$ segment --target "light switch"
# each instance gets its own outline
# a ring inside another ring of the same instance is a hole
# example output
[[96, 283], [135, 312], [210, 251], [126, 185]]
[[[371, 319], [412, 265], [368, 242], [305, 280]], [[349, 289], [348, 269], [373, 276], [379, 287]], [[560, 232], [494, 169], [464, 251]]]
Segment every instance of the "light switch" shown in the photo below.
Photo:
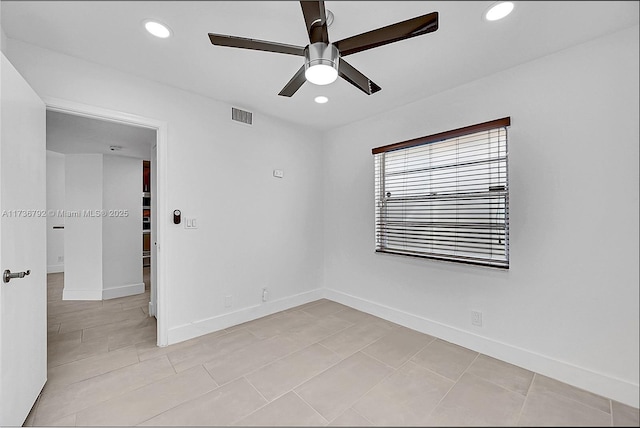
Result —
[[185, 218], [185, 223], [184, 221], [185, 229], [197, 229], [197, 220], [194, 218]]
[[284, 176], [284, 172], [285, 171], [276, 169], [277, 170], [273, 170], [273, 176], [279, 178], [283, 178]]

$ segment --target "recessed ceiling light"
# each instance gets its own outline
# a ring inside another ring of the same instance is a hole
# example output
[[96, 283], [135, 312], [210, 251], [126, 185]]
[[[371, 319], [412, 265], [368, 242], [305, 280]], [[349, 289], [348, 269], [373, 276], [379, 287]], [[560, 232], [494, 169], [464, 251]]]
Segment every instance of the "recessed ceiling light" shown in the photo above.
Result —
[[502, 19], [508, 15], [512, 12], [515, 6], [513, 2], [507, 1], [500, 1], [495, 3], [494, 3], [487, 8], [483, 16], [485, 20], [490, 21], [494, 21]]
[[171, 31], [167, 26], [156, 21], [148, 20], [144, 24], [146, 30], [151, 34], [157, 37], [162, 38], [167, 38], [171, 35]]
[[314, 101], [319, 104], [323, 104], [328, 102], [328, 98], [325, 96], [319, 96], [315, 97]]

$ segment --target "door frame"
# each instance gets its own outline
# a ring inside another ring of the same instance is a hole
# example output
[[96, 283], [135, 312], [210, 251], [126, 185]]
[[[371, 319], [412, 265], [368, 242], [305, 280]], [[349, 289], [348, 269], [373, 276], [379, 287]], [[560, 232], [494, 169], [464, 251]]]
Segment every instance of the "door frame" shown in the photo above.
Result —
[[157, 188], [154, 193], [157, 202], [156, 225], [156, 234], [155, 239], [157, 252], [156, 271], [156, 301], [157, 335], [157, 345], [163, 347], [168, 345], [168, 326], [166, 278], [166, 253], [163, 249], [164, 240], [167, 231], [168, 215], [166, 191], [167, 187], [166, 175], [167, 167], [167, 144], [168, 140], [167, 123], [159, 120], [75, 102], [67, 100], [49, 97], [42, 97], [48, 111], [53, 111], [128, 125], [132, 125], [156, 130], [157, 182]]

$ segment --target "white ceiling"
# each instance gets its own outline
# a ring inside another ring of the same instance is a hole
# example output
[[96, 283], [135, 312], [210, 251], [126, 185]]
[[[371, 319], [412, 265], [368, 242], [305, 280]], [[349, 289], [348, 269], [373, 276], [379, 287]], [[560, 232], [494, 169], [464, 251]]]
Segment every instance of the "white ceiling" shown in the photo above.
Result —
[[[46, 118], [46, 144], [47, 150], [65, 154], [107, 154], [132, 157], [149, 160], [152, 148], [156, 140], [156, 134], [155, 130], [112, 122], [52, 111], [47, 111]], [[110, 146], [121, 146], [122, 150], [112, 151]]]
[[[300, 5], [293, 1], [2, 1], [2, 27], [7, 36], [220, 100], [241, 108], [264, 113], [318, 129], [325, 129], [353, 122], [612, 32], [639, 24], [638, 1], [543, 1], [517, 2], [515, 11], [503, 21], [487, 22], [480, 17], [491, 1], [328, 1], [324, 5], [336, 15], [328, 37], [334, 41], [434, 11], [439, 11], [439, 28], [436, 32], [350, 55], [348, 61], [383, 89], [369, 97], [341, 79], [332, 85], [321, 87], [306, 83], [291, 99], [276, 95], [303, 63], [303, 57], [210, 45], [207, 33], [212, 32], [305, 46], [308, 41]], [[170, 39], [156, 39], [145, 32], [141, 22], [149, 17], [169, 24], [174, 34]], [[321, 106], [312, 101], [319, 94], [329, 96], [330, 102]]]

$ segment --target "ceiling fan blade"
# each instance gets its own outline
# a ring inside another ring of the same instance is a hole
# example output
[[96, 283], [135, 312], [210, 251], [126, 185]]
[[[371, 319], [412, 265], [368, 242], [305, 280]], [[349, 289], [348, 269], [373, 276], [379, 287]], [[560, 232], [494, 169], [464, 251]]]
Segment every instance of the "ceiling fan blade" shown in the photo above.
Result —
[[319, 42], [329, 43], [326, 21], [326, 13], [324, 3], [324, 1], [300, 1], [305, 22], [311, 44]]
[[290, 97], [304, 84], [306, 80], [305, 75], [305, 69], [304, 64], [285, 86], [278, 95], [283, 96]]
[[260, 40], [233, 36], [224, 35], [209, 33], [209, 37], [212, 44], [222, 46], [271, 52], [302, 56], [304, 56], [304, 47]]
[[340, 76], [350, 83], [364, 92], [368, 95], [374, 94], [382, 89], [380, 87], [369, 79], [348, 63], [344, 59], [340, 58], [339, 66], [338, 68]]
[[387, 26], [358, 35], [350, 37], [334, 43], [335, 46], [339, 49], [341, 56], [345, 56], [362, 51], [387, 44], [421, 35], [436, 31], [438, 28], [438, 11]]

